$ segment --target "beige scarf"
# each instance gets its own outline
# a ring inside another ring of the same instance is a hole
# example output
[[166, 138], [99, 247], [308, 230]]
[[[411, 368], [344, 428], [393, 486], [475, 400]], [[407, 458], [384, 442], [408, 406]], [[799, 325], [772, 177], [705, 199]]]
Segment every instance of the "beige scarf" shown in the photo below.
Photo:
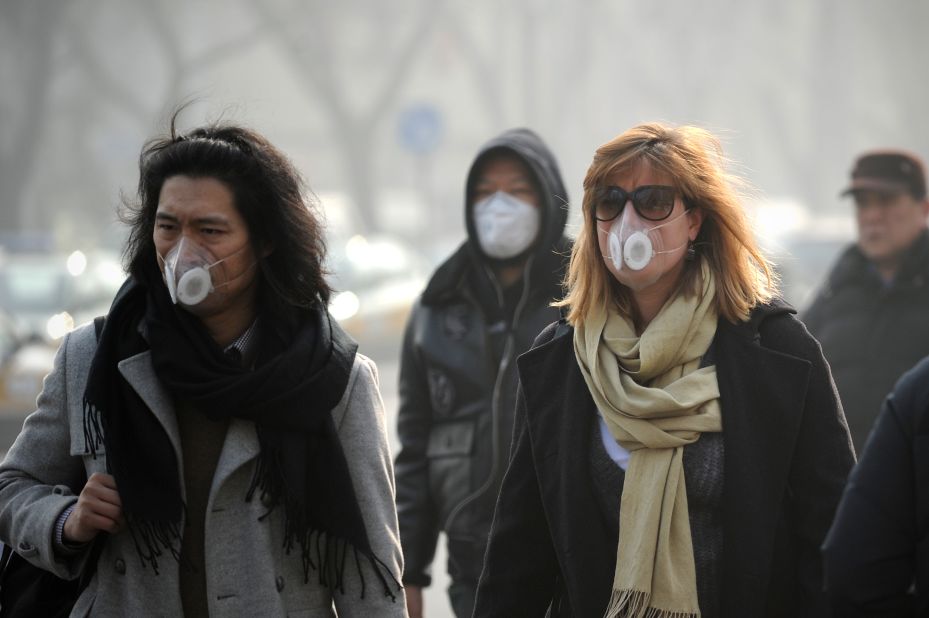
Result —
[[678, 295], [668, 301], [639, 337], [630, 319], [614, 310], [592, 312], [575, 328], [574, 351], [590, 392], [613, 436], [630, 454], [620, 506], [620, 531], [612, 595], [606, 618], [695, 618], [700, 616], [683, 465], [683, 447], [696, 441], [702, 432], [722, 431], [715, 366], [699, 368], [701, 359], [711, 343], [716, 331], [715, 287], [712, 273], [704, 262], [702, 270], [702, 288], [699, 295]]

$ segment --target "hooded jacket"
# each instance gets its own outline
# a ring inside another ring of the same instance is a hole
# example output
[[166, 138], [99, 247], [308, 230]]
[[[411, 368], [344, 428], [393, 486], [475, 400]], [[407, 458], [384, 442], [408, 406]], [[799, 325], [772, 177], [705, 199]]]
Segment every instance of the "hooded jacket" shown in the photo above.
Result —
[[[536, 335], [559, 315], [549, 304], [562, 295], [561, 283], [572, 245], [563, 235], [567, 216], [567, 193], [554, 157], [538, 136], [525, 128], [505, 132], [482, 147], [469, 170], [465, 190], [465, 219], [468, 238], [434, 273], [421, 297], [415, 302], [404, 336], [400, 370], [398, 428], [401, 449], [396, 460], [397, 502], [403, 550], [406, 557], [405, 584], [425, 586], [431, 582], [429, 571], [440, 530], [448, 535], [449, 569], [452, 579], [476, 583], [481, 571], [486, 540], [511, 438], [516, 389], [515, 358], [530, 347]], [[488, 156], [503, 151], [513, 153], [528, 165], [540, 198], [540, 234], [525, 255], [526, 266], [521, 279], [503, 291], [492, 272], [493, 261], [480, 250], [472, 214], [472, 199], [480, 168]]]

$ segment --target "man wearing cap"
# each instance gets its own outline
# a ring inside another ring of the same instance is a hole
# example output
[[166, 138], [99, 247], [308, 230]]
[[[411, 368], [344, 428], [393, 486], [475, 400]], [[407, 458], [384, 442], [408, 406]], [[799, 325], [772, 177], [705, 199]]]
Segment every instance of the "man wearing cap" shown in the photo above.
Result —
[[911, 153], [893, 150], [865, 152], [856, 161], [851, 174], [851, 184], [842, 194], [852, 196], [856, 209], [858, 240], [842, 254], [803, 319], [811, 333], [820, 341], [838, 388], [856, 450], [860, 452], [880, 409], [882, 401], [902, 374], [929, 353], [929, 232], [927, 228], [929, 201], [926, 197], [926, 177], [923, 162]]

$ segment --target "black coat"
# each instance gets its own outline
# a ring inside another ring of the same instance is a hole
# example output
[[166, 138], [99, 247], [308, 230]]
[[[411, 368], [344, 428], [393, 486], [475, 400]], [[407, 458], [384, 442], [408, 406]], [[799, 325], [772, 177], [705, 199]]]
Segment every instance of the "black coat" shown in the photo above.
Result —
[[[430, 570], [440, 529], [448, 538], [449, 571], [453, 579], [476, 588], [499, 485], [505, 470], [507, 451], [511, 440], [516, 389], [515, 358], [529, 348], [540, 331], [559, 316], [550, 303], [562, 295], [561, 280], [572, 245], [562, 236], [567, 215], [566, 192], [553, 156], [535, 135], [525, 130], [509, 131], [485, 145], [475, 160], [467, 181], [465, 208], [469, 238], [432, 276], [426, 289], [414, 305], [404, 336], [400, 368], [398, 430], [401, 448], [396, 460], [397, 508], [405, 565], [403, 583], [422, 587], [431, 583]], [[502, 149], [522, 157], [534, 175], [541, 199], [542, 228], [524, 276], [507, 291], [499, 290], [489, 274], [491, 264], [480, 251], [470, 214], [472, 186], [482, 158]]]
[[851, 617], [896, 616], [929, 616], [929, 356], [901, 379], [885, 403], [873, 431], [849, 480], [824, 548], [827, 588], [834, 601], [837, 615]]
[[901, 375], [929, 353], [929, 232], [923, 232], [908, 253], [893, 283], [887, 287], [881, 280], [875, 268], [856, 246], [851, 246], [841, 257], [803, 319], [809, 330], [820, 342], [836, 383], [856, 449], [862, 448], [880, 410], [882, 402]]
[[[835, 388], [817, 343], [782, 304], [757, 309], [749, 322], [734, 326], [721, 319], [713, 345], [723, 413], [724, 466], [723, 521], [724, 533], [720, 596], [724, 618], [829, 616], [821, 586], [819, 547], [828, 529], [854, 456]], [[573, 353], [573, 331], [552, 340], [552, 327], [539, 337], [538, 346], [518, 359], [520, 386], [511, 458], [499, 498], [478, 593], [475, 617], [543, 617], [551, 604], [552, 616], [601, 617], [610, 598], [617, 548], [603, 541], [611, 536], [598, 515], [588, 467], [589, 418], [577, 411], [589, 408], [592, 400]]]

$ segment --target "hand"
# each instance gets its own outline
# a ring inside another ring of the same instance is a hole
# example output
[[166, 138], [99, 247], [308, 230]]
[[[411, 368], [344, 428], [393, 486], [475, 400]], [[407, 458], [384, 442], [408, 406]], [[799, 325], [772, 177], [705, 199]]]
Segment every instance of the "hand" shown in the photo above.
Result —
[[407, 610], [410, 618], [423, 618], [423, 603], [422, 588], [418, 586], [406, 586], [405, 591], [407, 606]]
[[113, 476], [101, 473], [94, 473], [87, 481], [80, 494], [75, 508], [66, 520], [63, 531], [63, 539], [71, 543], [85, 543], [91, 541], [101, 532], [115, 533], [125, 526], [120, 497]]

